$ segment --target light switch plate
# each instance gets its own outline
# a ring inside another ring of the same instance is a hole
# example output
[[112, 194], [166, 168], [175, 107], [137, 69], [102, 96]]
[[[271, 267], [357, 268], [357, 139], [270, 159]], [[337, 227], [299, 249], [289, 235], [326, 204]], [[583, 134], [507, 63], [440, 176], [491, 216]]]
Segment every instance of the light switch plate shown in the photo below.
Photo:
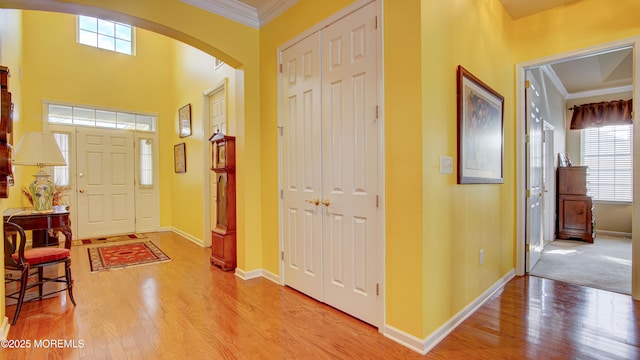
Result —
[[453, 172], [453, 161], [452, 157], [448, 156], [440, 156], [440, 173], [443, 174], [452, 174]]

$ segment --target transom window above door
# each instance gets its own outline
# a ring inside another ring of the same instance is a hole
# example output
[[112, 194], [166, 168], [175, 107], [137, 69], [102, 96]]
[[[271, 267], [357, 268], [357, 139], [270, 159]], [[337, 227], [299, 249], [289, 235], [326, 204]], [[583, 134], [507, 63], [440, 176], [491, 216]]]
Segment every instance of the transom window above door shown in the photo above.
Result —
[[151, 132], [155, 132], [157, 119], [155, 115], [130, 112], [126, 112], [69, 105], [52, 104], [48, 104], [48, 114], [47, 118], [49, 123], [56, 124], [94, 127], [125, 130], [131, 130]]

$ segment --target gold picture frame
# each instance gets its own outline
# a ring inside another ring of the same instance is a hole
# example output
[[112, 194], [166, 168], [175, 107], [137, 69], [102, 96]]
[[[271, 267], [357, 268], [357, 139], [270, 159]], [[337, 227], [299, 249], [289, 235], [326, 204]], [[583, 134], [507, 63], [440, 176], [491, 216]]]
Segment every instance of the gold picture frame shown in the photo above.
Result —
[[461, 66], [458, 66], [457, 78], [458, 164], [457, 184], [504, 184], [503, 170], [504, 154], [504, 138], [503, 129], [504, 107], [504, 98], [497, 92], [485, 84]]
[[175, 173], [186, 173], [187, 168], [186, 167], [186, 145], [185, 142], [174, 145], [174, 169]]
[[179, 134], [180, 138], [187, 137], [192, 135], [191, 122], [191, 104], [187, 104], [179, 109]]

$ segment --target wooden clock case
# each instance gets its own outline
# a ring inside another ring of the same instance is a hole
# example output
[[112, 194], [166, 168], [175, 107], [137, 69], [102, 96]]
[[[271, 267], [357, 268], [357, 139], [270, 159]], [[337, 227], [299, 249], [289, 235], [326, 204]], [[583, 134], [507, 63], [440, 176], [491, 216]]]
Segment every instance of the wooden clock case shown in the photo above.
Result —
[[212, 166], [211, 170], [214, 172], [217, 196], [216, 205], [216, 222], [215, 227], [212, 231], [212, 252], [210, 260], [213, 265], [219, 266], [226, 271], [235, 269], [237, 264], [236, 249], [236, 190], [235, 167], [235, 138], [231, 136], [226, 136], [215, 134], [209, 139], [212, 144]]

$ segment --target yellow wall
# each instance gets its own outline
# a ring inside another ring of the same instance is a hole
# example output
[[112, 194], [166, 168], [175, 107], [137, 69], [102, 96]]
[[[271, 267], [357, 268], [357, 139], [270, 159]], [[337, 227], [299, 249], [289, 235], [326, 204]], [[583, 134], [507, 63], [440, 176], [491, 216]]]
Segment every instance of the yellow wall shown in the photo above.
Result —
[[583, 0], [573, 2], [556, 8], [514, 21], [514, 34], [516, 41], [514, 45], [516, 63], [585, 48], [614, 41], [623, 40], [640, 35], [640, 24], [637, 15], [640, 11], [640, 2], [633, 0], [621, 0], [614, 3], [606, 0]]
[[[423, 251], [423, 323], [422, 336], [428, 335], [463, 308], [504, 275], [514, 268], [515, 210], [515, 162], [514, 79], [512, 47], [512, 20], [506, 13], [498, 0], [469, 1], [422, 1], [422, 105], [423, 109], [422, 124], [423, 184], [424, 188], [423, 205], [424, 246]], [[504, 97], [504, 185], [456, 185], [456, 171], [451, 175], [439, 175], [439, 155], [452, 156], [457, 167], [456, 69], [460, 64]], [[480, 248], [484, 250], [484, 265], [479, 264]]]
[[[233, 79], [233, 69], [226, 65], [215, 70], [214, 58], [208, 54], [183, 43], [172, 41], [174, 57], [173, 66], [165, 75], [172, 77], [173, 110], [176, 115], [172, 122], [172, 129], [168, 133], [172, 134], [172, 144], [185, 142], [187, 157], [187, 173], [173, 174], [172, 189], [171, 196], [173, 205], [171, 211], [172, 226], [199, 239], [210, 242], [210, 233], [203, 234], [204, 213], [203, 182], [205, 178], [205, 172], [210, 172], [210, 146], [208, 139], [211, 135], [208, 129], [202, 124], [208, 124], [206, 107], [208, 104], [203, 94], [206, 91], [217, 87], [227, 78]], [[192, 126], [192, 135], [184, 138], [178, 137], [177, 109], [187, 104], [191, 104]], [[230, 117], [231, 121], [229, 135], [235, 135], [235, 120]], [[235, 89], [233, 81], [230, 81], [229, 90], [230, 98]], [[173, 147], [164, 142], [164, 146], [170, 148], [173, 152]]]
[[412, 0], [400, 2], [386, 1], [384, 7], [384, 82], [385, 160], [386, 242], [385, 277], [386, 324], [417, 336], [423, 336], [424, 296], [424, 270], [423, 253], [425, 248], [424, 205], [425, 190], [424, 186], [423, 119], [426, 111], [421, 104], [424, 93], [422, 76], [424, 76], [421, 25], [421, 1]]

